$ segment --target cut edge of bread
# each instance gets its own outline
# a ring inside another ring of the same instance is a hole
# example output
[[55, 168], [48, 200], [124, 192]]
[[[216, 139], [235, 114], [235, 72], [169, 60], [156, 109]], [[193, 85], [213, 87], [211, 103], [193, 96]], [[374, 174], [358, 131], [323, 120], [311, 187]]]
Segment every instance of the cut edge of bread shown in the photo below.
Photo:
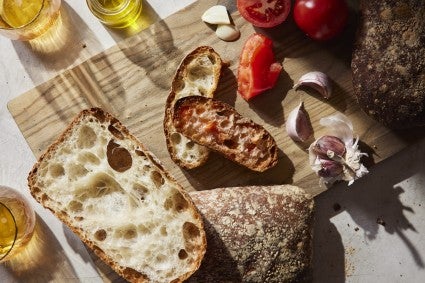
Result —
[[209, 154], [209, 149], [194, 142], [177, 132], [172, 122], [173, 111], [175, 102], [182, 97], [191, 96], [200, 96], [212, 98], [217, 88], [222, 72], [222, 68], [227, 65], [213, 48], [208, 46], [199, 46], [191, 52], [183, 59], [178, 68], [173, 79], [170, 92], [166, 102], [163, 126], [166, 139], [166, 143], [171, 159], [178, 165], [187, 169], [192, 169], [200, 166], [204, 164], [208, 158]]
[[[39, 159], [30, 172], [28, 178], [28, 183], [31, 194], [38, 202], [48, 209], [72, 230], [100, 258], [122, 277], [131, 282], [182, 282], [191, 276], [199, 267], [206, 250], [206, 238], [202, 217], [188, 194], [163, 167], [158, 159], [149, 151], [113, 116], [99, 108], [90, 108], [82, 111]], [[166, 257], [163, 251], [160, 255], [151, 255], [151, 259], [159, 260], [157, 270], [148, 262], [138, 263], [137, 259], [131, 258], [135, 250], [144, 259], [149, 250], [143, 250], [144, 237], [155, 240], [151, 243], [154, 251], [172, 250], [173, 254]], [[110, 138], [109, 143], [102, 141], [104, 149], [97, 148], [99, 156], [90, 151], [95, 143], [99, 142], [93, 135], [86, 123], [92, 123], [100, 127], [105, 135]], [[121, 243], [120, 247], [128, 246], [124, 254], [111, 252], [113, 249], [107, 248], [101, 243], [111, 235], [116, 238], [111, 239]], [[150, 222], [136, 212], [144, 211], [143, 202], [147, 205], [154, 201], [154, 211], [148, 209]], [[127, 170], [133, 174], [138, 174], [133, 181], [137, 180], [130, 189], [123, 182], [129, 176], [124, 176]], [[78, 194], [67, 191], [65, 184], [71, 184], [76, 187], [75, 191], [82, 194], [80, 199], [74, 199]], [[117, 204], [106, 198], [115, 194], [125, 194]], [[76, 143], [70, 147], [81, 148], [79, 152], [73, 153], [63, 144], [72, 141]], [[87, 210], [86, 201], [89, 205], [99, 209], [100, 213], [84, 214]], [[177, 230], [169, 223], [182, 224], [175, 235], [177, 242], [171, 239], [170, 233]], [[97, 229], [89, 229], [80, 223], [93, 224]], [[168, 266], [175, 263], [179, 263], [187, 261], [187, 266]], [[112, 156], [124, 148], [124, 153], [122, 157]], [[147, 226], [154, 221], [162, 221], [157, 226]], [[77, 166], [78, 160], [86, 163], [86, 167]], [[159, 207], [164, 215], [156, 216]], [[121, 230], [110, 230], [117, 224]], [[55, 185], [62, 189], [55, 194]], [[143, 240], [134, 241], [135, 234]], [[129, 152], [132, 161], [125, 160]], [[94, 173], [96, 166], [104, 166]], [[140, 164], [144, 164], [142, 168], [133, 168]], [[102, 213], [112, 210], [112, 214]], [[77, 139], [73, 136], [78, 132]], [[84, 138], [78, 139], [84, 133]], [[117, 179], [109, 178], [113, 175]], [[90, 202], [86, 199], [95, 199]], [[119, 222], [124, 219], [128, 222]]]

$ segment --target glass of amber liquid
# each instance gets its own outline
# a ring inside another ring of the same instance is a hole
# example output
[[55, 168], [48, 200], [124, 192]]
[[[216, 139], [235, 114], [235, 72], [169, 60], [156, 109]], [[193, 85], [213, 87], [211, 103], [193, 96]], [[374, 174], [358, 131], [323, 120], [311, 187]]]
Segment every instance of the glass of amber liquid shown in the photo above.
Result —
[[60, 11], [61, 0], [0, 0], [0, 34], [14, 40], [31, 40], [45, 33], [49, 28], [55, 24], [58, 17], [59, 17]]
[[35, 213], [34, 211], [26, 199], [17, 191], [5, 186], [0, 186], [0, 262], [8, 260], [21, 251], [28, 243], [33, 235], [35, 224]]
[[86, 0], [88, 6], [93, 15], [97, 17], [99, 21], [108, 26], [115, 28], [126, 28], [134, 24], [139, 17], [141, 13], [142, 9], [142, 0]]

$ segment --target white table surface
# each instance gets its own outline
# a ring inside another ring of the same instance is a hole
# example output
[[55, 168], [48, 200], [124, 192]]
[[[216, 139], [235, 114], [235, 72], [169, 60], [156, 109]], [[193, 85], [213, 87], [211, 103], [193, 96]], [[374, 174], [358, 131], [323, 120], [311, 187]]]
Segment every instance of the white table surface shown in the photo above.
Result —
[[[316, 221], [314, 229], [314, 270], [315, 282], [425, 282], [425, 139], [417, 144], [374, 166], [369, 175], [359, 180], [347, 190], [344, 186], [336, 186], [316, 198], [317, 208]], [[34, 259], [36, 267], [29, 270], [5, 264], [0, 264], [0, 282], [102, 282], [90, 257], [79, 239], [50, 213], [33, 200], [28, 192], [26, 178], [36, 160], [7, 108], [7, 102], [65, 70], [116, 44], [122, 37], [102, 25], [92, 15], [83, 0], [63, 1], [62, 9], [75, 25], [73, 29], [73, 42], [53, 55], [54, 61], [48, 56], [33, 52], [29, 43], [9, 40], [0, 36], [0, 184], [15, 188], [28, 197], [36, 211], [38, 220], [44, 231], [44, 238], [47, 242], [41, 259]], [[162, 19], [196, 0], [146, 0]], [[381, 219], [385, 224], [377, 224], [377, 219]], [[69, 60], [69, 54], [77, 54]], [[67, 271], [66, 279], [63, 274], [63, 270]]]

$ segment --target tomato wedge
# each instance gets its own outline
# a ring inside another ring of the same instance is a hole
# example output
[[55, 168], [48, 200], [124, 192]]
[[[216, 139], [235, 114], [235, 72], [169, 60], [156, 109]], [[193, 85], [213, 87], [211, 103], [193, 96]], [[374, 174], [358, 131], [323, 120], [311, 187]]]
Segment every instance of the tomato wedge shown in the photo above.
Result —
[[270, 28], [276, 26], [286, 20], [290, 11], [291, 7], [291, 0], [237, 0], [237, 7], [240, 14], [249, 22], [258, 27]]
[[282, 69], [282, 65], [280, 63], [276, 62], [272, 48], [272, 41], [265, 36], [254, 32], [247, 40], [243, 48], [240, 58], [237, 77], [238, 83], [238, 91], [245, 100], [248, 100], [266, 90], [274, 87]]

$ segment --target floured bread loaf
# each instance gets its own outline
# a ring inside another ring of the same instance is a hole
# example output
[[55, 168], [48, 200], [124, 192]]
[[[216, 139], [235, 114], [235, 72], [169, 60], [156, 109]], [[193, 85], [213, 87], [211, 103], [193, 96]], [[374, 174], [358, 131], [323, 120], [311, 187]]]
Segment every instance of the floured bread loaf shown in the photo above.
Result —
[[291, 185], [279, 185], [280, 186], [245, 187], [225, 188], [205, 191], [191, 192], [191, 197], [203, 215], [208, 244], [207, 251], [201, 266], [188, 282], [214, 283], [219, 282], [308, 282], [311, 278], [312, 236], [314, 201], [299, 188]]
[[222, 154], [227, 158], [254, 171], [262, 172], [276, 165], [278, 160], [278, 149], [274, 138], [260, 125], [255, 123], [249, 119], [242, 116], [231, 106], [223, 102], [216, 100], [198, 96], [190, 96], [178, 100], [175, 105], [173, 117], [174, 126], [178, 132], [198, 143], [216, 151]]
[[137, 282], [181, 282], [189, 277], [199, 266], [206, 249], [206, 239], [201, 216], [188, 195], [164, 169], [156, 158], [115, 118], [98, 108], [93, 108], [81, 112], [56, 142], [51, 145], [34, 166], [28, 177], [29, 187], [34, 198], [66, 224], [103, 260], [128, 281]]
[[221, 76], [222, 68], [225, 64], [213, 48], [206, 46], [200, 46], [187, 55], [181, 63], [173, 79], [170, 93], [167, 99], [166, 104], [164, 120], [164, 129], [166, 140], [167, 148], [173, 161], [180, 166], [185, 168], [190, 169], [200, 166], [205, 163], [209, 155], [209, 150], [205, 147], [195, 143], [182, 135], [175, 130], [172, 121], [172, 115], [175, 102], [180, 98], [188, 96], [202, 96], [212, 98], [217, 87], [220, 76]]
[[361, 15], [359, 25], [358, 32], [352, 59], [353, 83], [355, 94], [362, 109], [368, 114], [385, 125], [392, 128], [406, 128], [418, 126], [425, 126], [425, 2], [418, 0], [401, 1], [397, 0], [362, 0], [360, 4]]

